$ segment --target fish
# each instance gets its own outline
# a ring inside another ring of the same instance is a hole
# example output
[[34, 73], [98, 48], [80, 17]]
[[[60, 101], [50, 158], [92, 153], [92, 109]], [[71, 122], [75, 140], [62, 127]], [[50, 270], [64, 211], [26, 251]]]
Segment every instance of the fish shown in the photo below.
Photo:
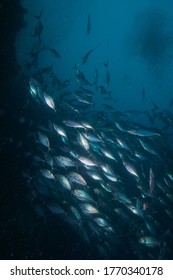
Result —
[[[63, 102], [62, 101], [62, 105], [66, 105], [64, 106], [67, 107], [72, 111], [78, 114], [79, 114], [79, 110], [67, 103]], [[68, 126], [70, 126], [70, 120], [68, 121], [66, 121]], [[71, 124], [72, 126], [72, 122], [71, 120]], [[64, 121], [64, 123], [65, 123], [65, 122]]]
[[50, 179], [55, 180], [55, 176], [52, 174], [50, 170], [46, 169], [40, 169], [40, 173], [46, 178]]
[[150, 146], [151, 145], [141, 139], [138, 139], [140, 143], [144, 149], [145, 150], [151, 154], [156, 155], [154, 156], [159, 156], [157, 152]]
[[84, 128], [85, 130], [85, 126], [83, 126], [80, 122], [69, 120], [64, 120], [63, 123], [67, 126], [75, 128]]
[[45, 102], [48, 106], [49, 107], [54, 110], [55, 113], [56, 111], [55, 104], [51, 96], [49, 96], [45, 91], [43, 94], [44, 100]]
[[47, 204], [47, 208], [54, 214], [61, 215], [59, 214], [64, 214], [64, 210], [59, 206], [60, 205], [54, 202], [50, 202], [48, 203]]
[[93, 91], [90, 90], [83, 87], [83, 86], [80, 87], [81, 89], [75, 92], [78, 93], [83, 94], [88, 97], [93, 97], [94, 95]]
[[66, 139], [68, 139], [67, 135], [64, 129], [56, 124], [54, 123], [52, 124], [54, 129], [58, 134]]
[[99, 77], [99, 74], [98, 69], [95, 69], [94, 72], [94, 76], [95, 84], [97, 85]]
[[86, 129], [93, 130], [94, 132], [94, 130], [93, 126], [89, 123], [85, 121], [81, 121], [81, 123]]
[[29, 81], [30, 93], [31, 94], [33, 98], [37, 98], [40, 85], [39, 84], [35, 79], [31, 78]]
[[152, 110], [156, 110], [159, 109], [158, 105], [156, 103], [152, 102], [153, 108]]
[[101, 152], [108, 158], [116, 161], [116, 159], [112, 154], [111, 152], [105, 149], [101, 148]]
[[80, 207], [82, 212], [87, 215], [94, 215], [99, 213], [99, 211], [92, 205], [87, 203], [84, 203], [80, 204]]
[[161, 136], [160, 133], [158, 133], [154, 131], [142, 129], [133, 129], [131, 130], [127, 130], [128, 133], [138, 136], [143, 137], [148, 137], [159, 136], [159, 137]]
[[77, 99], [78, 101], [85, 104], [92, 105], [93, 103], [75, 94], [74, 95]]
[[[58, 226], [58, 215], [87, 245], [92, 256], [92, 250], [102, 259], [134, 258], [147, 259], [168, 259], [170, 255], [168, 247], [170, 240], [169, 231], [172, 239], [173, 233], [172, 225], [173, 215], [172, 205], [173, 199], [173, 170], [172, 166], [173, 158], [173, 153], [168, 141], [167, 131], [155, 128], [155, 120], [160, 122], [164, 126], [172, 127], [173, 115], [169, 109], [161, 109], [157, 105], [147, 110], [126, 109], [123, 111], [117, 110], [115, 102], [111, 97], [109, 89], [109, 79], [104, 83], [105, 76], [99, 76], [98, 84], [98, 72], [92, 85], [86, 78], [86, 73], [79, 70], [79, 64], [75, 69], [74, 76], [70, 75], [69, 79], [60, 80], [54, 69], [54, 64], [40, 67], [36, 70], [34, 65], [27, 73], [28, 79], [27, 89], [28, 93], [27, 107], [21, 105], [22, 111], [17, 120], [18, 125], [26, 128], [26, 137], [14, 139], [10, 134], [8, 138], [4, 139], [5, 145], [14, 145], [19, 150], [22, 144], [22, 151], [25, 146], [25, 141], [29, 143], [24, 154], [24, 158], [29, 159], [29, 169], [22, 175], [26, 183], [26, 196], [34, 210], [34, 215], [38, 215], [40, 219], [48, 220], [52, 214], [55, 218], [55, 226]], [[152, 126], [140, 124], [139, 117], [148, 119], [148, 114], [153, 121]], [[105, 65], [105, 73], [109, 73], [108, 62], [99, 67], [97, 71], [102, 74], [102, 69]], [[37, 42], [33, 48], [33, 53], [43, 47], [43, 43]], [[33, 109], [37, 112], [36, 116], [32, 116]], [[128, 250], [120, 250], [123, 246]], [[77, 83], [69, 81], [76, 79]], [[96, 99], [99, 95], [99, 105]], [[109, 100], [105, 101], [104, 96]], [[94, 69], [98, 66], [93, 65]]]
[[159, 246], [159, 241], [155, 238], [151, 236], [144, 236], [139, 239], [139, 243], [147, 247], [155, 247]]
[[87, 186], [87, 183], [83, 177], [79, 174], [75, 172], [71, 172], [68, 174], [68, 178], [72, 183], [76, 183], [83, 186]]
[[96, 218], [94, 220], [99, 226], [103, 227], [108, 228], [109, 226], [108, 222], [104, 219], [100, 217]]
[[98, 165], [89, 159], [84, 157], [78, 156], [77, 159], [82, 163], [87, 166], [96, 166]]
[[75, 166], [75, 164], [70, 158], [63, 156], [55, 156], [54, 158], [55, 162], [58, 166], [65, 167], [71, 167]]
[[126, 142], [125, 140], [124, 142], [124, 140], [117, 137], [116, 140], [120, 146], [122, 148], [130, 152], [132, 152], [129, 146]]
[[69, 86], [71, 81], [71, 76], [70, 78], [65, 80], [62, 84], [62, 89], [68, 87]]
[[79, 84], [81, 84], [81, 86], [86, 86], [93, 85], [96, 83], [94, 82], [95, 83], [90, 83], [86, 78], [83, 72], [82, 72], [78, 70], [76, 72], [76, 79]]
[[83, 57], [82, 60], [82, 64], [83, 64], [87, 63], [88, 59], [92, 52], [93, 53], [94, 52], [96, 48], [98, 48], [98, 46], [96, 47], [91, 49], [87, 52], [86, 53]]
[[30, 89], [30, 93], [33, 98], [39, 103], [44, 103], [42, 104], [48, 105], [48, 107], [54, 110], [55, 111], [56, 111], [55, 106], [55, 104], [51, 96], [49, 96], [46, 92], [45, 93], [42, 89], [40, 85], [37, 81], [38, 80], [36, 80], [32, 78], [33, 79], [30, 79], [29, 83]]
[[94, 202], [94, 201], [90, 195], [85, 191], [80, 189], [75, 189], [73, 192], [73, 194], [75, 197], [76, 198], [80, 200], [80, 201], [84, 201], [90, 203], [90, 202]]
[[150, 112], [147, 111], [147, 114], [148, 118], [153, 125], [155, 121], [154, 115], [153, 117], [150, 113]]
[[38, 15], [34, 15], [34, 17], [38, 20], [40, 20], [43, 13], [43, 11], [42, 9]]
[[93, 133], [86, 132], [88, 133], [82, 133], [82, 134], [85, 138], [91, 142], [99, 143], [104, 141], [102, 139], [100, 136], [92, 134]]
[[47, 74], [51, 73], [53, 69], [53, 65], [45, 67], [42, 69], [42, 73], [46, 73]]
[[90, 14], [88, 14], [87, 23], [87, 35], [89, 35], [91, 31], [92, 25], [91, 27], [91, 23]]
[[139, 177], [138, 173], [136, 169], [131, 163], [124, 160], [123, 159], [123, 163], [127, 171], [132, 175], [138, 179], [139, 179]]
[[57, 174], [56, 176], [56, 180], [60, 182], [58, 183], [62, 184], [60, 185], [66, 189], [66, 190], [71, 191], [71, 187], [72, 189], [70, 182], [67, 177], [66, 177], [63, 175], [61, 175]]
[[106, 87], [109, 87], [110, 85], [110, 73], [108, 69], [107, 69], [105, 83], [106, 83]]
[[97, 91], [101, 94], [111, 94], [112, 91], [108, 91], [107, 89], [104, 89], [106, 88], [102, 85], [98, 86], [97, 87]]
[[41, 144], [47, 148], [48, 148], [49, 151], [50, 148], [50, 142], [47, 136], [48, 135], [43, 134], [45, 133], [39, 132], [38, 133], [38, 139]]
[[34, 32], [34, 34], [30, 36], [34, 37], [38, 37], [36, 38], [40, 39], [43, 31], [43, 27], [44, 28], [42, 23], [40, 19], [39, 19], [36, 24]]
[[167, 243], [164, 241], [162, 245], [161, 246], [161, 247], [158, 258], [160, 260], [164, 260], [165, 259], [168, 248], [167, 247]]
[[61, 57], [59, 53], [56, 49], [52, 48], [47, 48], [48, 51], [56, 58], [60, 59]]
[[151, 195], [152, 194], [154, 189], [155, 181], [154, 176], [155, 178], [153, 170], [150, 166], [149, 175], [149, 190], [150, 188], [149, 195]]
[[94, 171], [90, 170], [88, 170], [87, 173], [91, 178], [97, 181], [103, 181], [103, 180], [99, 174]]
[[105, 63], [104, 61], [103, 64], [107, 69], [109, 63], [108, 59]]

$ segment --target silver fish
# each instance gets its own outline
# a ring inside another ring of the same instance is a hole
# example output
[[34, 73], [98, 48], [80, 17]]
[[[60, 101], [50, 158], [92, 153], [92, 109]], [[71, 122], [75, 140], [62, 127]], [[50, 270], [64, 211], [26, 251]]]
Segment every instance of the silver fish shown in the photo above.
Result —
[[70, 172], [68, 175], [69, 180], [74, 183], [76, 183], [80, 185], [87, 186], [87, 183], [83, 177], [79, 174], [75, 172]]

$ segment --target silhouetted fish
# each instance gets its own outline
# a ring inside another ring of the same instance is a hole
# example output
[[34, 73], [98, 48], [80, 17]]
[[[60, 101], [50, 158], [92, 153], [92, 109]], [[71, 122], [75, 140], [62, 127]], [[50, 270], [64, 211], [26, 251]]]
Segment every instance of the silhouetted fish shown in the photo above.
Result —
[[90, 14], [88, 14], [87, 27], [87, 33], [89, 36], [91, 29], [91, 25]]

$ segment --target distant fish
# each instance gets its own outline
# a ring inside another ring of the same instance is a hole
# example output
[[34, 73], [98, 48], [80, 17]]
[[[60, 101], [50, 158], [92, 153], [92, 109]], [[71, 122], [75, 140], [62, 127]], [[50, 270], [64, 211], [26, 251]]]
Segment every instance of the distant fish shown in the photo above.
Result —
[[38, 137], [39, 143], [43, 144], [42, 145], [50, 150], [50, 143], [48, 138], [44, 133], [40, 132], [38, 132]]
[[147, 247], [155, 247], [159, 246], [159, 241], [155, 238], [151, 236], [144, 236], [140, 238], [139, 239], [139, 243]]
[[47, 48], [47, 50], [49, 50], [53, 56], [60, 59], [61, 57], [57, 50], [53, 48]]
[[96, 68], [94, 71], [94, 78], [96, 85], [98, 83], [99, 75], [98, 70]]
[[153, 102], [152, 103], [152, 104], [154, 108], [151, 110], [156, 110], [160, 108]]
[[88, 101], [88, 100], [81, 97], [77, 95], [74, 95], [78, 101], [82, 103], [86, 104], [90, 105], [88, 104], [94, 104], [92, 102]]
[[105, 82], [107, 87], [111, 86], [110, 85], [110, 74], [109, 70], [107, 70], [106, 75], [106, 77]]
[[42, 73], [47, 74], [51, 73], [53, 69], [53, 65], [45, 67], [42, 69]]
[[90, 55], [98, 46], [90, 50], [86, 53], [82, 59], [82, 64], [88, 63], [87, 62]]
[[78, 69], [76, 72], [76, 78], [77, 82], [81, 84], [82, 85], [88, 86], [89, 85], [94, 85], [95, 83], [96, 82], [92, 83], [89, 83], [84, 74], [82, 73], [84, 72], [79, 71]]
[[103, 64], [107, 69], [108, 65], [108, 60], [105, 62], [103, 62]]
[[92, 92], [92, 91], [85, 88], [81, 86], [80, 88], [82, 89], [75, 92], [81, 94], [82, 94], [88, 97], [90, 97], [94, 96], [94, 92]]
[[68, 120], [64, 120], [63, 123], [67, 126], [75, 128], [85, 128], [81, 123], [74, 121]]
[[102, 94], [109, 94], [113, 91], [107, 91], [107, 89], [105, 89], [105, 87], [101, 85], [96, 88], [99, 93]]
[[55, 180], [55, 179], [54, 175], [49, 171], [51, 170], [45, 169], [40, 169], [40, 173], [46, 178], [50, 179]]
[[152, 169], [153, 168], [150, 168], [149, 173], [149, 186], [150, 190], [149, 194], [150, 196], [153, 192], [155, 183], [154, 178], [154, 173]]
[[40, 19], [39, 20], [36, 25], [35, 27], [34, 34], [30, 36], [35, 37], [36, 37], [40, 39], [41, 36], [43, 31], [43, 25]]
[[68, 85], [69, 87], [69, 85], [71, 81], [71, 76], [70, 78], [65, 80], [62, 84], [62, 88], [66, 88]]
[[116, 109], [111, 105], [107, 104], [103, 104], [103, 106], [107, 109], [112, 110]]
[[160, 134], [156, 132], [151, 130], [141, 129], [134, 129], [130, 130], [127, 130], [128, 133], [138, 136], [145, 137], [160, 136]]
[[149, 111], [147, 111], [147, 116], [150, 122], [153, 124], [155, 120], [154, 116], [151, 115]]
[[38, 20], [40, 20], [40, 19], [42, 15], [43, 11], [42, 9], [38, 16], [36, 15], [33, 16]]
[[64, 210], [60, 207], [58, 203], [53, 202], [49, 202], [48, 204], [47, 202], [47, 208], [54, 214], [61, 215], [59, 214], [64, 214]]
[[79, 65], [80, 64], [76, 64], [76, 62], [73, 67], [74, 70], [77, 70]]
[[87, 33], [89, 36], [91, 29], [91, 25], [90, 14], [88, 14], [87, 28]]

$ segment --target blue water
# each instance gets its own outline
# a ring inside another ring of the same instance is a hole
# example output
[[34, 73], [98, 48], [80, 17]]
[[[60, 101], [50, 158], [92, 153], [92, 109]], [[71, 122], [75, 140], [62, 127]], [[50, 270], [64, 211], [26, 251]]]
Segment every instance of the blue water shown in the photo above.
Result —
[[[25, 84], [23, 92], [27, 102], [29, 98], [29, 81], [45, 67], [52, 66], [54, 72], [61, 81], [71, 79], [69, 86], [64, 91], [69, 91], [68, 98], [79, 86], [76, 77], [76, 68], [83, 72], [90, 83], [94, 83], [94, 72], [96, 68], [99, 75], [97, 84], [106, 86], [105, 82], [107, 68], [110, 73], [110, 85], [107, 89], [111, 92], [112, 97], [117, 100], [114, 104], [109, 97], [106, 103], [113, 106], [115, 111], [123, 113], [123, 121], [128, 125], [132, 121], [148, 127], [159, 128], [170, 145], [172, 141], [172, 130], [173, 118], [171, 101], [173, 97], [172, 92], [173, 84], [172, 80], [173, 66], [172, 60], [173, 56], [173, 40], [172, 15], [173, 5], [171, 1], [151, 0], [62, 0], [24, 0], [20, 2], [27, 11], [24, 16], [26, 25], [17, 33], [15, 46], [17, 61], [20, 67], [20, 74]], [[30, 258], [82, 258], [138, 258], [158, 258], [159, 252], [153, 250], [151, 254], [140, 248], [138, 253], [138, 246], [133, 239], [135, 234], [142, 228], [141, 221], [134, 225], [130, 225], [130, 215], [125, 222], [129, 223], [131, 237], [126, 236], [127, 240], [124, 240], [124, 251], [118, 254], [119, 244], [116, 252], [110, 252], [105, 256], [95, 253], [92, 244], [88, 245], [75, 230], [62, 219], [50, 215], [46, 216], [39, 207], [30, 215], [27, 209], [25, 214], [28, 218], [27, 222], [22, 220], [25, 225], [25, 232], [31, 226], [31, 236], [34, 237], [34, 243], [30, 238], [30, 243], [33, 247], [33, 254], [23, 254]], [[21, 111], [17, 112], [19, 123], [22, 124], [22, 117], [27, 119], [28, 124], [25, 128], [27, 143], [26, 151], [23, 150], [25, 157], [28, 151], [34, 153], [33, 143], [29, 141], [39, 125], [47, 124], [47, 120], [52, 116], [50, 112], [46, 112], [34, 102], [29, 108], [23, 104]], [[31, 50], [37, 50], [38, 39], [32, 36], [39, 20], [35, 18], [42, 12], [40, 19], [43, 27], [40, 37], [42, 49], [38, 56], [38, 63], [32, 65]], [[54, 100], [58, 100], [62, 91], [52, 87], [50, 76], [45, 73], [39, 82], [45, 88]], [[96, 112], [100, 110], [110, 113], [104, 106], [105, 101], [102, 94], [97, 91], [95, 86], [90, 87], [94, 93], [94, 100], [95, 106], [90, 109]], [[86, 64], [82, 65], [82, 59], [87, 51], [96, 48], [90, 55]], [[62, 58], [56, 58], [47, 48], [56, 49]], [[87, 35], [87, 26], [88, 14], [90, 15], [91, 25], [91, 31]], [[46, 237], [45, 233], [50, 236], [50, 246], [43, 244]], [[25, 191], [31, 198], [35, 195], [32, 188]], [[138, 110], [131, 115], [127, 115], [127, 110]], [[170, 258], [170, 252], [163, 254], [162, 258]], [[115, 121], [120, 118], [110, 116], [111, 121]], [[59, 242], [55, 239], [58, 230]], [[172, 235], [168, 233], [168, 239], [172, 240]], [[15, 94], [16, 92], [18, 80], [15, 84]], [[31, 124], [28, 120], [32, 113]], [[156, 175], [160, 178], [159, 168]], [[25, 67], [27, 63], [31, 64], [29, 68]], [[154, 118], [152, 123], [148, 115]], [[34, 169], [31, 163], [31, 174]], [[40, 218], [34, 218], [37, 213]], [[141, 95], [144, 89], [145, 96]], [[61, 230], [56, 226], [60, 224]], [[108, 67], [103, 66], [108, 62]], [[20, 146], [20, 135], [18, 142]], [[71, 245], [74, 241], [75, 246]]]
[[[27, 58], [25, 54], [32, 46], [34, 41], [30, 36], [33, 32], [36, 20], [33, 16], [39, 14], [43, 9], [42, 20], [44, 28], [41, 38], [45, 46], [57, 49], [62, 56], [62, 60], [56, 60], [48, 52], [44, 51], [39, 55], [39, 65], [42, 66], [53, 64], [55, 71], [60, 78], [69, 77], [72, 75], [72, 68], [75, 63], [80, 65], [82, 56], [91, 48], [98, 47], [91, 55], [87, 64], [79, 68], [84, 71], [89, 80], [93, 80], [93, 73], [95, 68], [99, 70], [99, 80], [103, 83], [105, 75], [105, 70], [103, 66], [104, 61], [109, 61], [109, 68], [111, 75], [111, 88], [115, 97], [119, 100], [117, 104], [117, 109], [132, 109], [137, 108], [140, 110], [150, 109], [152, 101], [157, 103], [162, 109], [168, 108], [169, 101], [172, 97], [171, 93], [172, 83], [172, 74], [173, 69], [172, 58], [173, 32], [172, 27], [171, 1], [139, 1], [136, 0], [110, 1], [58, 1], [50, 0], [49, 2], [45, 1], [22, 1], [23, 5], [27, 8], [28, 12], [25, 17], [27, 27], [21, 30], [16, 41], [16, 51], [18, 60], [21, 66]], [[89, 37], [86, 33], [87, 20], [88, 12], [90, 15], [92, 28]], [[146, 93], [146, 99], [144, 103], [141, 102], [141, 91], [144, 86]]]

